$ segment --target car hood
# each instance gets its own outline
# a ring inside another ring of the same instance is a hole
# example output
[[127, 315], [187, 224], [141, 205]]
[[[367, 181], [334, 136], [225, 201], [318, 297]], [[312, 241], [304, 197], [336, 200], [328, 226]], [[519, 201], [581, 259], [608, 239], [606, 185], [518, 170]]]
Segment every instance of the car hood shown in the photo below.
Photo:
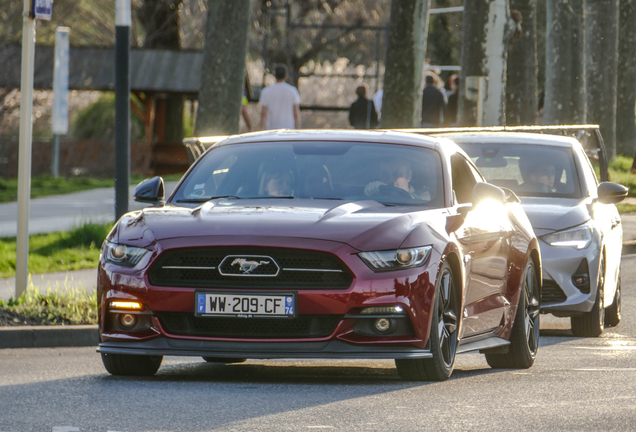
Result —
[[[521, 203], [535, 231], [541, 230], [552, 231], [561, 230], [582, 224], [591, 219], [589, 206], [591, 202], [589, 199], [540, 198], [528, 197], [520, 197]], [[537, 235], [542, 235], [538, 231]]]
[[345, 243], [359, 250], [397, 249], [401, 246], [419, 246], [433, 242], [430, 236], [445, 237], [446, 209], [437, 209], [424, 211], [420, 208], [409, 206], [385, 206], [373, 200], [349, 202], [325, 200], [271, 200], [215, 200], [193, 209], [169, 205], [158, 208], [148, 208], [124, 215], [109, 236], [111, 240], [132, 245], [147, 246], [156, 240], [175, 238], [211, 236], [261, 236], [318, 239]]

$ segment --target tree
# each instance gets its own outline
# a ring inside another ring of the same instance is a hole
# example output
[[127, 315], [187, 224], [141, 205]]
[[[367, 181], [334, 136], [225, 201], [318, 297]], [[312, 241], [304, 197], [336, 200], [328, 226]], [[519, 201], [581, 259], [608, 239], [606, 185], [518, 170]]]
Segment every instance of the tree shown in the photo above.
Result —
[[587, 0], [585, 7], [585, 28], [586, 54], [587, 116], [587, 123], [598, 123], [605, 143], [608, 159], [614, 158], [616, 154], [616, 123], [618, 44], [619, 12], [619, 0]]
[[519, 12], [522, 18], [522, 33], [520, 39], [515, 42], [508, 55], [507, 68], [506, 99], [506, 125], [530, 125], [536, 123], [538, 101], [537, 94], [537, 76], [538, 72], [537, 55], [537, 44], [536, 35], [537, 31], [536, 0], [510, 0], [510, 8]]
[[636, 26], [633, 22], [636, 18], [636, 0], [621, 0], [620, 4], [618, 56], [620, 60], [620, 67], [618, 68], [617, 85], [616, 130], [616, 154], [633, 155], [636, 150], [636, 117], [635, 113], [636, 99]]
[[430, 0], [393, 0], [391, 4], [391, 12], [388, 31], [388, 39], [385, 69], [382, 120], [383, 127], [390, 128], [401, 128], [418, 127], [420, 123], [422, 96], [422, 64], [425, 56], [427, 25], [430, 6]]
[[201, 76], [201, 86], [195, 132], [197, 136], [230, 134], [238, 132], [241, 101], [244, 86], [249, 10], [250, 0], [208, 0], [208, 13], [203, 61]]
[[585, 64], [585, 33], [583, 0], [548, 0], [547, 5], [546, 77], [545, 88], [545, 102], [543, 116], [543, 122], [548, 125], [557, 124], [585, 124], [587, 108]]
[[[464, 2], [462, 50], [460, 85], [461, 96], [459, 100], [458, 121], [461, 125], [472, 126], [479, 124], [486, 126], [499, 125], [503, 124], [505, 117], [505, 101], [506, 67], [508, 49], [518, 24], [513, 20], [507, 0], [475, 0]], [[478, 118], [477, 102], [466, 99], [466, 78], [474, 76], [487, 78], [487, 84], [482, 97], [483, 105], [481, 118]]]

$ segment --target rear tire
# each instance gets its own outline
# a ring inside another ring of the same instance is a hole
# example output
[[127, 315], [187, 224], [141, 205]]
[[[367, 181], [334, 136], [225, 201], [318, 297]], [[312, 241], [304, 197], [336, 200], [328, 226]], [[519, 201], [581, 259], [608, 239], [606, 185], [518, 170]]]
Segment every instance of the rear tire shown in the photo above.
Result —
[[222, 363], [226, 364], [237, 363], [242, 363], [246, 361], [248, 359], [242, 358], [223, 358], [217, 357], [203, 356], [202, 359], [209, 363]]
[[605, 310], [605, 327], [614, 327], [618, 326], [621, 320], [621, 282], [620, 275], [617, 283], [616, 290], [613, 303]]
[[110, 374], [118, 376], [153, 376], [158, 370], [162, 362], [163, 356], [136, 355], [114, 354], [101, 353], [102, 360], [106, 369]]
[[533, 261], [529, 260], [524, 273], [517, 311], [515, 316], [507, 354], [485, 354], [486, 360], [490, 367], [494, 368], [517, 369], [526, 369], [531, 367], [535, 361], [539, 345], [540, 307], [540, 290], [538, 280]]
[[398, 373], [403, 380], [412, 381], [442, 381], [449, 378], [453, 370], [458, 340], [457, 333], [459, 310], [459, 304], [455, 277], [449, 263], [445, 262], [442, 266], [436, 289], [434, 302], [433, 302], [429, 343], [433, 357], [422, 359], [396, 359], [395, 361]]
[[575, 337], [597, 337], [602, 334], [605, 326], [605, 309], [603, 304], [605, 273], [605, 260], [603, 255], [601, 255], [601, 264], [599, 267], [599, 274], [598, 283], [595, 301], [591, 311], [580, 316], [571, 317], [571, 330]]

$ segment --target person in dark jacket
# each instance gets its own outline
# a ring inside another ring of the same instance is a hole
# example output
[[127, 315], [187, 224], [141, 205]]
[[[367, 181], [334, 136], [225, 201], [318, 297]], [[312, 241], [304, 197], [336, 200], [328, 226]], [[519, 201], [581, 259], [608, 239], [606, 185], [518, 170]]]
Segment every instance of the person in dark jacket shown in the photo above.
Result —
[[372, 100], [366, 98], [367, 89], [367, 85], [362, 85], [357, 87], [356, 92], [358, 98], [351, 106], [349, 112], [349, 121], [352, 126], [357, 129], [375, 129], [378, 125], [378, 118], [374, 103]]
[[426, 85], [423, 92], [422, 105], [422, 121], [421, 125], [423, 128], [430, 127], [438, 127], [442, 124], [443, 116], [443, 111], [445, 106], [445, 102], [443, 94], [436, 86], [435, 77], [430, 74], [426, 76], [425, 81]]

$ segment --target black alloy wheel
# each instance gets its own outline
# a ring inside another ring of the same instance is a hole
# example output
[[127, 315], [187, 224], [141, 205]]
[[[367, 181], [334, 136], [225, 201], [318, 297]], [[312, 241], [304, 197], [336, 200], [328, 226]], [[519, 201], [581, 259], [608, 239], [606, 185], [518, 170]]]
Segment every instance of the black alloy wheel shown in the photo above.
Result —
[[604, 290], [605, 282], [605, 276], [606, 270], [604, 254], [601, 254], [599, 267], [598, 280], [595, 301], [590, 312], [577, 316], [571, 317], [571, 330], [574, 336], [581, 337], [598, 337], [603, 333], [605, 326]]
[[449, 263], [445, 262], [440, 271], [432, 311], [429, 345], [433, 357], [422, 359], [396, 359], [395, 361], [398, 372], [402, 379], [412, 381], [442, 381], [449, 378], [453, 370], [458, 342], [458, 323], [459, 309], [458, 288], [452, 268]]
[[613, 303], [605, 310], [605, 327], [614, 327], [618, 326], [621, 320], [621, 281], [620, 274], [617, 281], [616, 290]]
[[493, 368], [524, 369], [530, 368], [534, 364], [539, 346], [540, 308], [540, 286], [533, 260], [529, 259], [521, 283], [518, 307], [513, 326], [507, 353], [503, 354], [491, 354], [486, 352], [485, 356], [488, 364]]

